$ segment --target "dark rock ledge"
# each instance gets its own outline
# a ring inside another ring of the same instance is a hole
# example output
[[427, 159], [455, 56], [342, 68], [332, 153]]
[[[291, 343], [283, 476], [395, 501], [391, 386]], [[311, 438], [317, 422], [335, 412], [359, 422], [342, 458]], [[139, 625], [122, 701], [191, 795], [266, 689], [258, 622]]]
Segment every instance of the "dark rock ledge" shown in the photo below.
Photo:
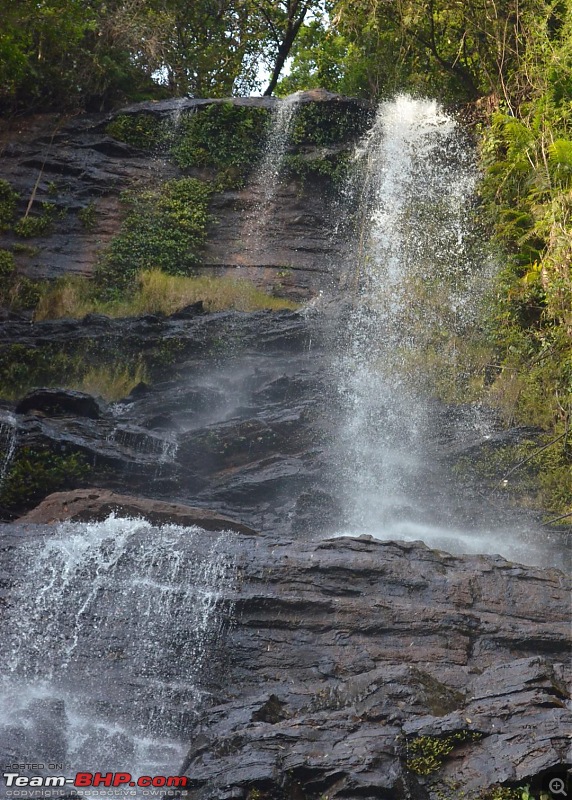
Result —
[[141, 518], [158, 525], [168, 523], [189, 526], [195, 525], [210, 531], [220, 531], [227, 530], [241, 533], [256, 534], [253, 529], [234, 520], [206, 509], [119, 494], [106, 490], [80, 489], [74, 491], [53, 493], [47, 497], [34, 509], [18, 521], [22, 523], [49, 524], [64, 521], [103, 521], [112, 513], [122, 516]]
[[290, 800], [400, 798], [490, 798], [492, 787], [530, 784], [539, 789], [570, 760], [569, 740], [572, 718], [567, 702], [569, 679], [569, 602], [564, 575], [557, 570], [524, 567], [490, 556], [455, 557], [421, 545], [344, 538], [310, 542], [273, 542], [241, 538], [240, 579], [234, 600], [235, 622], [227, 638], [219, 689], [213, 686], [213, 705], [205, 714], [184, 766], [193, 786], [189, 796], [195, 800], [225, 800], [254, 797]]

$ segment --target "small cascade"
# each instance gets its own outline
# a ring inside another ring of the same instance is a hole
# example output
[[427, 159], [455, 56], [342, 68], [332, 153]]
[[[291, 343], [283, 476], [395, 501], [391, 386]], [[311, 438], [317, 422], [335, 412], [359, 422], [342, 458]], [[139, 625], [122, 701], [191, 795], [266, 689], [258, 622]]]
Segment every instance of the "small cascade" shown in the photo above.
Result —
[[423, 484], [429, 471], [424, 451], [428, 428], [425, 372], [432, 359], [455, 360], [455, 339], [472, 320], [477, 309], [476, 288], [484, 282], [481, 263], [478, 274], [474, 267], [468, 209], [476, 178], [473, 150], [452, 118], [442, 111], [436, 102], [402, 96], [380, 105], [373, 127], [357, 149], [355, 175], [351, 193], [359, 197], [355, 253], [345, 280], [353, 300], [345, 332], [339, 338], [339, 355], [335, 366], [345, 413], [339, 440], [339, 471], [345, 497], [346, 522], [365, 533], [378, 533], [409, 522], [427, 521], [427, 509], [423, 501]]
[[273, 204], [291, 137], [292, 126], [299, 105], [300, 93], [295, 93], [277, 102], [272, 112], [271, 127], [266, 141], [262, 159], [251, 180], [251, 185], [258, 194], [258, 198], [250, 215], [244, 233], [247, 249], [254, 252], [260, 248], [262, 236], [267, 235]]
[[55, 534], [18, 548], [9, 612], [2, 624], [0, 750], [4, 759], [9, 752], [27, 753], [35, 763], [66, 762], [71, 776], [77, 771], [128, 771], [135, 775], [177, 771], [204, 696], [204, 674], [207, 669], [211, 681], [215, 672], [216, 647], [224, 623], [219, 607], [233, 580], [233, 566], [227, 554], [229, 534], [211, 534], [200, 529], [166, 525], [157, 528], [142, 520], [118, 519], [112, 516], [103, 523], [62, 523]]
[[17, 449], [18, 435], [17, 421], [14, 415], [6, 411], [0, 419], [0, 489], [2, 488]]
[[113, 443], [136, 455], [137, 459], [156, 461], [158, 465], [163, 465], [173, 463], [176, 457], [178, 449], [178, 441], [174, 432], [165, 431], [162, 435], [134, 426], [129, 427], [117, 425], [109, 432], [106, 441]]

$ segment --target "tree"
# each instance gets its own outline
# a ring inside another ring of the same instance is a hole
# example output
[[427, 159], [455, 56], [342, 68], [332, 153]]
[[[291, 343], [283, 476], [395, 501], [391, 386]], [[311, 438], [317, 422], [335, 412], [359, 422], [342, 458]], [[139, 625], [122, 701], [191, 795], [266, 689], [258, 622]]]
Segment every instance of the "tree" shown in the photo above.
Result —
[[268, 48], [272, 56], [273, 64], [270, 81], [264, 93], [266, 95], [272, 95], [276, 87], [282, 70], [302, 25], [309, 11], [319, 5], [311, 0], [281, 0], [277, 3], [266, 0], [254, 0], [253, 6], [265, 26], [268, 39]]

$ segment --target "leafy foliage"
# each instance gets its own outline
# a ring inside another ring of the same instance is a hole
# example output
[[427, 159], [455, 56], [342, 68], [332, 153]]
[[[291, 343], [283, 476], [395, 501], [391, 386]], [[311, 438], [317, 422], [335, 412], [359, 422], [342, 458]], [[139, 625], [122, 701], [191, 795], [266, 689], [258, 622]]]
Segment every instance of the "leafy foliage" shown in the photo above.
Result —
[[217, 183], [218, 188], [240, 184], [256, 162], [263, 145], [269, 122], [269, 113], [263, 109], [239, 106], [229, 103], [219, 103], [210, 105], [204, 110], [188, 115], [181, 121], [172, 150], [172, 157], [181, 168], [200, 167], [214, 167], [219, 173]]
[[119, 140], [138, 148], [150, 151], [158, 149], [165, 140], [167, 134], [164, 126], [155, 115], [147, 113], [140, 113], [136, 114], [120, 114], [109, 123], [106, 128], [106, 133]]
[[33, 506], [52, 492], [78, 488], [87, 477], [91, 470], [86, 458], [81, 452], [77, 452], [57, 454], [49, 450], [26, 447], [21, 449], [12, 463], [0, 490], [0, 507], [8, 511], [20, 511]]
[[567, 60], [571, 50], [572, 14], [565, 15], [565, 7], [560, 3], [557, 19], [562, 23], [555, 31], [545, 26], [537, 29], [538, 40], [525, 60], [526, 69], [536, 76], [537, 95], [524, 105], [518, 118], [501, 110], [496, 112], [483, 136], [482, 161], [485, 171], [481, 189], [484, 213], [494, 231], [499, 248], [506, 254], [506, 262], [497, 282], [497, 301], [489, 318], [489, 331], [502, 369], [491, 392], [507, 406], [507, 419], [537, 424], [547, 429], [571, 418], [572, 402], [572, 190], [572, 106], [562, 91], [563, 86], [572, 86], [572, 62]]
[[120, 232], [112, 241], [106, 254], [96, 270], [95, 279], [103, 298], [119, 297], [127, 290], [134, 287], [134, 278], [141, 270], [159, 268], [171, 274], [189, 275], [194, 265], [198, 263], [200, 250], [205, 240], [207, 227], [209, 221], [208, 206], [211, 188], [203, 182], [192, 178], [184, 178], [164, 183], [160, 189], [125, 194], [123, 199], [127, 212]]
[[371, 122], [371, 111], [365, 107], [361, 113], [357, 112], [355, 106], [342, 103], [333, 111], [331, 105], [316, 103], [308, 103], [301, 106], [295, 116], [293, 122], [291, 137], [293, 144], [325, 146], [355, 140], [360, 137]]
[[16, 212], [16, 207], [19, 197], [7, 180], [0, 179], [0, 232], [8, 230], [11, 226]]

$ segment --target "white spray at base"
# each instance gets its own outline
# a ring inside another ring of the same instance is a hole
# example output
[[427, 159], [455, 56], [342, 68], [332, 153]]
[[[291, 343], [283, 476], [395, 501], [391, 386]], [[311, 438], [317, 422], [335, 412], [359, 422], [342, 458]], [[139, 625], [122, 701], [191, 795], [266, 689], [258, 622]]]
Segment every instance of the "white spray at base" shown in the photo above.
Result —
[[[220, 601], [233, 579], [233, 566], [226, 553], [229, 534], [214, 534], [195, 527], [154, 526], [146, 521], [110, 518], [103, 523], [67, 523], [59, 525], [56, 533], [19, 547], [9, 611], [2, 627], [0, 739], [3, 759], [29, 754], [37, 764], [65, 763], [70, 777], [77, 771], [106, 772], [127, 771], [134, 775], [177, 775], [204, 697], [203, 674], [213, 675], [212, 660], [223, 622]], [[89, 789], [89, 798], [102, 796], [99, 791]]]
[[429, 380], [457, 371], [458, 343], [478, 318], [479, 307], [495, 268], [476, 234], [470, 216], [477, 178], [474, 147], [458, 124], [433, 101], [401, 96], [381, 104], [373, 126], [356, 150], [354, 182], [347, 191], [356, 199], [355, 246], [345, 277], [346, 293], [353, 298], [345, 329], [337, 338], [337, 356], [333, 367], [344, 410], [338, 437], [336, 458], [340, 494], [344, 511], [344, 534], [371, 535], [383, 539], [424, 540], [428, 545], [459, 553], [497, 552], [532, 563], [543, 563], [543, 544], [482, 529], [476, 519], [468, 532], [449, 513], [449, 485], [438, 486], [442, 475], [431, 454], [431, 442], [439, 439], [432, 429]]

